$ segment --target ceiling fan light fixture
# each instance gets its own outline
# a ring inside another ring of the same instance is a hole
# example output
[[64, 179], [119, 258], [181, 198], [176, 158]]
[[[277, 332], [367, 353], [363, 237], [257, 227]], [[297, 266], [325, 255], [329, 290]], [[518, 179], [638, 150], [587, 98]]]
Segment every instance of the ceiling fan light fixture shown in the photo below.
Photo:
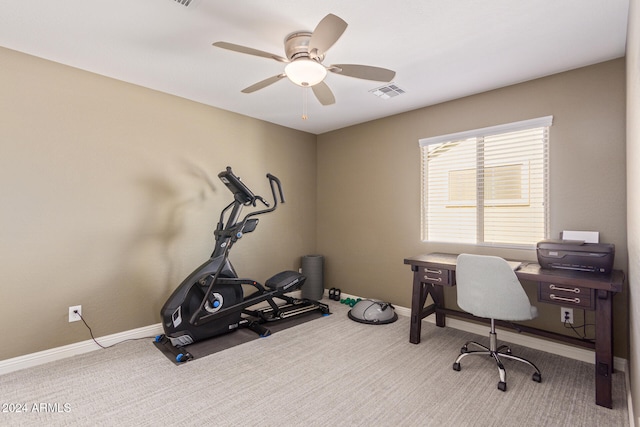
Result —
[[311, 87], [323, 81], [327, 74], [327, 70], [322, 64], [310, 59], [298, 59], [288, 64], [285, 68], [285, 75], [295, 84], [304, 87]]

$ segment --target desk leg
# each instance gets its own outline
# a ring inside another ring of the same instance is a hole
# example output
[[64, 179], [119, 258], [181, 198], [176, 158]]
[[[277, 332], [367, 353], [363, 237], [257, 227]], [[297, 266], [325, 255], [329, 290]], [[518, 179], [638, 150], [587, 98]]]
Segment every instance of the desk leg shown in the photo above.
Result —
[[612, 376], [613, 372], [612, 307], [612, 302], [613, 294], [607, 291], [597, 290], [596, 307], [596, 350], [595, 365], [596, 387], [596, 405], [612, 408]]
[[410, 329], [410, 342], [416, 344], [420, 343], [421, 331], [422, 310], [426, 299], [426, 290], [421, 280], [417, 267], [415, 267], [414, 272], [411, 306]]
[[[444, 307], [444, 287], [437, 285], [430, 285], [430, 293], [436, 307]], [[440, 327], [445, 327], [446, 324], [445, 319], [445, 314], [440, 312], [436, 312], [436, 325]]]
[[[436, 313], [436, 325], [440, 327], [445, 327], [445, 314], [436, 311], [437, 308], [444, 307], [444, 290], [442, 286], [425, 283], [421, 281], [422, 277], [416, 268], [414, 272], [411, 307], [410, 330], [410, 342], [416, 344], [420, 343], [421, 337], [421, 326], [423, 318], [431, 314]], [[429, 294], [435, 303], [425, 309], [424, 305]]]

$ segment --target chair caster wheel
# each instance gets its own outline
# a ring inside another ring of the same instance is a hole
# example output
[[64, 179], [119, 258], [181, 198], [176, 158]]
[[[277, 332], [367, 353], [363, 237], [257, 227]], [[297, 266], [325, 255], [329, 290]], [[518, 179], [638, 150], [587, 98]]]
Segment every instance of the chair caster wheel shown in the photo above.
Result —
[[464, 346], [460, 349], [460, 354], [463, 354], [468, 352], [468, 349], [466, 345]]
[[453, 364], [453, 370], [456, 371], [460, 371], [461, 369], [460, 363], [457, 363], [457, 362]]
[[500, 381], [497, 388], [502, 391], [505, 392], [507, 388], [507, 386], [506, 382], [504, 382]]
[[539, 383], [541, 382], [541, 374], [537, 372], [532, 375], [532, 380]]

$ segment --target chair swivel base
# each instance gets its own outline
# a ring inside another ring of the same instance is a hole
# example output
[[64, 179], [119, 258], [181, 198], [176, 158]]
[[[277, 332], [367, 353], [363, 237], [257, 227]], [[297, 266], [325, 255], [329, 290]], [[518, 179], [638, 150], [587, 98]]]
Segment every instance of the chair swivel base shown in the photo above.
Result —
[[[462, 347], [459, 355], [453, 365], [453, 370], [460, 371], [461, 369], [460, 361], [465, 357], [471, 355], [487, 355], [493, 357], [497, 363], [500, 379], [498, 383], [497, 388], [502, 391], [507, 391], [506, 376], [506, 371], [500, 358], [506, 358], [524, 363], [532, 367], [535, 371], [532, 376], [532, 380], [538, 383], [542, 381], [541, 371], [530, 361], [521, 357], [512, 355], [511, 350], [508, 346], [504, 345], [496, 348], [495, 333], [491, 335], [491, 345], [494, 349], [485, 346], [474, 341], [469, 341]], [[483, 349], [481, 350], [468, 351], [468, 346], [472, 344]]]

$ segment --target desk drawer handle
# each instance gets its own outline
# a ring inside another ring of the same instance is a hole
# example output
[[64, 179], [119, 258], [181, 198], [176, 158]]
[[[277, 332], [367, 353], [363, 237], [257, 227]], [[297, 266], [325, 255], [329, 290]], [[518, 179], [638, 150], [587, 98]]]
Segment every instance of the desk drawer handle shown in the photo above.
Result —
[[578, 304], [580, 303], [580, 298], [570, 298], [560, 297], [553, 294], [550, 294], [550, 298], [553, 300], [554, 300], [573, 303]]
[[441, 282], [443, 280], [440, 278], [434, 278], [428, 277], [426, 274], [424, 277], [425, 280]]
[[442, 270], [431, 270], [427, 268], [424, 269], [426, 273], [431, 273], [440, 275], [441, 273], [442, 275]]
[[566, 292], [572, 292], [578, 294], [582, 291], [578, 288], [565, 288], [556, 286], [552, 284], [550, 284], [549, 287], [550, 290], [556, 290]]

